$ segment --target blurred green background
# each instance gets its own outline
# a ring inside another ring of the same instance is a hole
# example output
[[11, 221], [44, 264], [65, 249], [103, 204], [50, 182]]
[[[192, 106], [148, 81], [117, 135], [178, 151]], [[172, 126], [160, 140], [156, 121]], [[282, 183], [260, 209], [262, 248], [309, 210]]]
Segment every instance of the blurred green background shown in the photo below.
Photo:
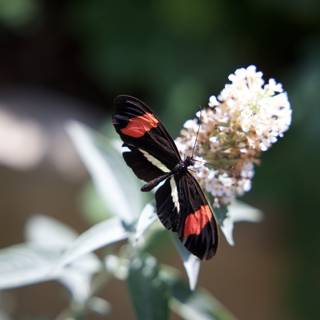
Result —
[[[4, 110], [16, 119], [36, 124], [44, 141], [43, 153], [27, 166], [16, 166], [13, 160], [7, 161], [5, 155], [11, 136], [0, 138], [0, 193], [1, 203], [0, 247], [22, 241], [23, 224], [32, 213], [40, 211], [57, 217], [82, 232], [88, 225], [80, 214], [79, 197], [87, 178], [75, 155], [71, 153], [72, 146], [63, 132], [64, 121], [74, 117], [96, 128], [106, 123], [112, 110], [112, 99], [116, 94], [125, 93], [134, 95], [150, 103], [173, 135], [177, 135], [182, 125], [211, 94], [218, 94], [227, 81], [227, 76], [237, 68], [254, 64], [264, 73], [265, 79], [272, 77], [281, 82], [288, 93], [293, 109], [293, 124], [282, 140], [263, 156], [262, 164], [256, 171], [252, 191], [244, 200], [265, 211], [265, 220], [259, 225], [241, 224], [236, 233], [236, 248], [230, 248], [223, 242], [217, 257], [203, 266], [199, 284], [207, 288], [240, 319], [318, 319], [318, 299], [320, 288], [320, 216], [319, 212], [320, 150], [320, 110], [318, 95], [320, 87], [320, 2], [316, 0], [277, 1], [193, 0], [132, 1], [84, 0], [0, 0], [0, 111]], [[27, 299], [29, 292], [42, 299], [42, 286], [17, 291], [16, 319], [32, 319], [33, 314], [55, 313], [56, 295], [48, 294], [41, 306]], [[132, 316], [124, 288], [115, 282], [113, 293], [105, 293], [114, 307], [113, 319]], [[180, 264], [175, 252], [161, 254], [173, 264]], [[22, 145], [28, 150], [28, 140]]]

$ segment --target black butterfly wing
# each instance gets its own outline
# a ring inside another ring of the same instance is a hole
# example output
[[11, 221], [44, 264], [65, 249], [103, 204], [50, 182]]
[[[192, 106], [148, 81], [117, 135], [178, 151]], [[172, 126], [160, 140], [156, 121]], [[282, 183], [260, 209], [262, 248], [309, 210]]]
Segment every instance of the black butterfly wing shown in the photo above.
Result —
[[123, 141], [124, 145], [128, 149], [122, 154], [125, 160], [139, 178], [147, 182], [164, 174], [170, 172], [181, 159], [175, 143], [160, 121], [146, 104], [138, 99], [127, 95], [120, 95], [115, 98], [114, 103], [116, 107], [116, 111], [112, 119], [113, 125]]
[[209, 259], [215, 254], [218, 243], [218, 236], [217, 225], [212, 211], [198, 183], [191, 174], [189, 172], [169, 178], [156, 192], [156, 199], [157, 211], [159, 218], [165, 227], [178, 233], [180, 239], [189, 251], [201, 259]]
[[[122, 139], [127, 150], [123, 154], [125, 161], [139, 178], [148, 182], [171, 172], [181, 159], [175, 143], [160, 121], [146, 104], [136, 98], [124, 94], [115, 98], [116, 111], [112, 119], [113, 125]], [[218, 235], [216, 222], [213, 214], [199, 185], [193, 176], [187, 171], [167, 178], [155, 194], [156, 200], [157, 213], [160, 220], [166, 228], [178, 233], [180, 239], [188, 250], [201, 259], [208, 259], [215, 254], [218, 242]]]
[[165, 181], [155, 193], [157, 214], [160, 220], [165, 227], [170, 230], [174, 232], [178, 232], [181, 221], [180, 208], [181, 204], [179, 203], [181, 202], [178, 196], [178, 190], [175, 177], [171, 176], [170, 178]]

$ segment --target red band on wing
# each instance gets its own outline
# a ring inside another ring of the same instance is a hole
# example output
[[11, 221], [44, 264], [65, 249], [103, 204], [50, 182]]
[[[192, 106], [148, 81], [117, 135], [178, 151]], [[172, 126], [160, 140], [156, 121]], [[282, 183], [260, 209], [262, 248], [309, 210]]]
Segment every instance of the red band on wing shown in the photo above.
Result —
[[185, 221], [183, 237], [186, 238], [190, 235], [199, 235], [204, 227], [212, 218], [212, 214], [211, 210], [208, 205], [203, 205], [197, 210], [193, 213], [188, 215]]
[[120, 128], [121, 133], [131, 137], [138, 138], [142, 137], [145, 133], [149, 131], [153, 128], [156, 128], [159, 122], [154, 116], [152, 113], [146, 113], [141, 116], [139, 116], [129, 119], [129, 121], [126, 127], [121, 129]]

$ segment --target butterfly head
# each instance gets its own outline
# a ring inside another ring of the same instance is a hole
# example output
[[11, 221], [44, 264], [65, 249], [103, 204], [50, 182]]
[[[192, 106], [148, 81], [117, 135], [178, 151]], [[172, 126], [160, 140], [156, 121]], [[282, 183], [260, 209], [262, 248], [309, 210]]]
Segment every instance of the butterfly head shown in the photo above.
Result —
[[184, 161], [184, 163], [186, 167], [193, 166], [195, 163], [195, 161], [193, 157], [187, 156]]

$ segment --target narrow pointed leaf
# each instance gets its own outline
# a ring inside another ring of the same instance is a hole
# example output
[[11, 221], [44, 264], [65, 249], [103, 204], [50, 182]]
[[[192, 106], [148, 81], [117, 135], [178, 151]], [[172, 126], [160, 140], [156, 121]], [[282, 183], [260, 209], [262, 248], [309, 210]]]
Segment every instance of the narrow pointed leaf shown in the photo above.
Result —
[[27, 222], [25, 228], [25, 235], [27, 242], [31, 243], [34, 245], [48, 249], [49, 248], [60, 250], [68, 247], [72, 241], [74, 241], [77, 235], [72, 229], [61, 223], [55, 219], [44, 215], [33, 215]]
[[87, 254], [100, 248], [111, 244], [115, 242], [120, 241], [127, 238], [127, 233], [122, 224], [119, 218], [115, 217], [97, 224], [90, 228], [79, 236], [72, 244], [68, 250], [64, 254], [59, 263], [59, 267], [63, 267], [64, 265], [68, 264], [83, 255]]
[[228, 243], [233, 246], [234, 244], [233, 231], [235, 223], [243, 221], [250, 222], [260, 222], [263, 217], [262, 212], [259, 210], [249, 205], [239, 201], [234, 201], [228, 208], [228, 213], [226, 218], [222, 221], [221, 229]]
[[198, 279], [199, 272], [200, 268], [200, 260], [194, 255], [189, 252], [183, 245], [180, 240], [175, 237], [174, 238], [175, 244], [178, 252], [181, 258], [188, 277], [190, 289], [193, 290], [195, 289]]
[[67, 130], [82, 160], [90, 173], [97, 190], [100, 194], [105, 204], [107, 209], [111, 214], [120, 216], [125, 222], [130, 224], [139, 214], [143, 206], [143, 196], [137, 186], [137, 181], [134, 176], [127, 168], [116, 145], [94, 133], [93, 131], [81, 124], [73, 121], [67, 125]]
[[46, 251], [39, 248], [22, 244], [0, 250], [0, 289], [5, 289], [28, 285], [44, 281], [52, 280], [55, 277], [50, 273], [53, 263], [57, 258], [57, 253], [54, 251]]
[[147, 204], [142, 211], [137, 223], [135, 235], [135, 239], [133, 240], [137, 241], [142, 237], [144, 232], [157, 220], [157, 215], [154, 208], [151, 204]]

